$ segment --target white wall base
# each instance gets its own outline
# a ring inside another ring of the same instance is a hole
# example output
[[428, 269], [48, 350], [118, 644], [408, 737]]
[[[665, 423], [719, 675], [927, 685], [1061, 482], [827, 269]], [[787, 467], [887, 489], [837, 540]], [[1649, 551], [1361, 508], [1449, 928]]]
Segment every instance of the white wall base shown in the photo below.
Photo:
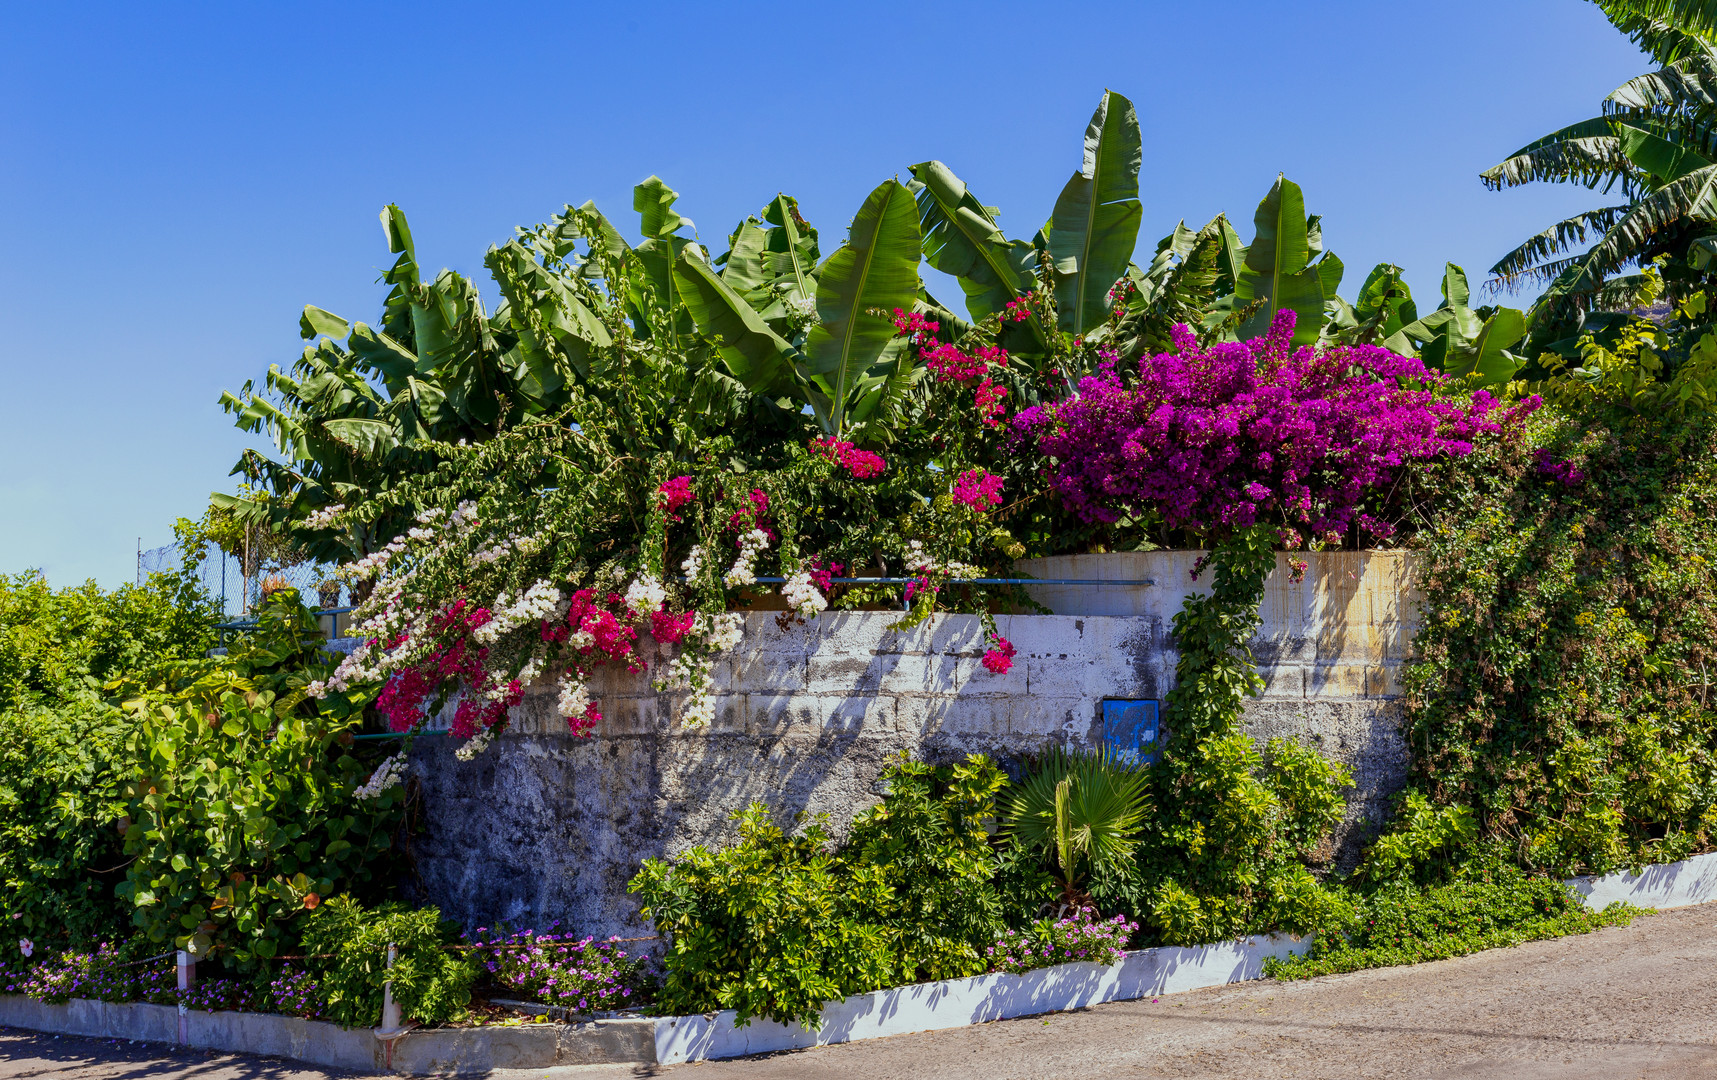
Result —
[[1624, 901], [1641, 907], [1668, 908], [1708, 903], [1717, 900], [1717, 853], [1708, 853], [1675, 863], [1646, 866], [1639, 874], [1624, 872], [1600, 876], [1586, 876], [1569, 879], [1566, 883], [1578, 893], [1588, 908], [1600, 909], [1611, 902]]
[[656, 1020], [656, 1056], [661, 1064], [723, 1058], [949, 1028], [1260, 978], [1265, 958], [1305, 953], [1311, 940], [1271, 934], [1199, 947], [1161, 947], [1130, 952], [1113, 967], [1087, 963], [1064, 964], [1020, 974], [994, 974], [909, 986], [856, 995], [824, 1006], [822, 1027], [816, 1031], [757, 1018], [744, 1027], [735, 1026], [733, 1011]]

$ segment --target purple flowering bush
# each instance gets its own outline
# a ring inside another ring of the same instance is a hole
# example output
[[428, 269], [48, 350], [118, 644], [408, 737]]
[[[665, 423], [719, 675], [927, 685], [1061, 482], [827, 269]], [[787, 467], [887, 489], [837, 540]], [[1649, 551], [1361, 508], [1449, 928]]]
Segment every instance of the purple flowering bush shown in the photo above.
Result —
[[304, 971], [286, 967], [267, 984], [251, 978], [213, 978], [200, 981], [181, 993], [171, 958], [145, 956], [147, 942], [101, 943], [93, 951], [68, 951], [42, 957], [32, 964], [0, 963], [0, 993], [19, 993], [58, 1005], [74, 998], [120, 1003], [139, 1002], [162, 1005], [182, 1005], [202, 1011], [226, 1010], [286, 1014], [312, 1019], [322, 1018], [323, 1006], [316, 981]]
[[1113, 357], [1080, 382], [1076, 398], [1022, 410], [1011, 423], [1014, 446], [1029, 442], [1052, 460], [1048, 482], [1066, 506], [1086, 522], [1108, 522], [1154, 510], [1172, 527], [1241, 529], [1271, 523], [1290, 548], [1304, 539], [1336, 539], [1355, 523], [1372, 536], [1388, 537], [1395, 526], [1363, 510], [1366, 493], [1389, 484], [1409, 461], [1470, 454], [1474, 436], [1495, 431], [1539, 406], [1536, 397], [1506, 409], [1485, 390], [1462, 400], [1442, 392], [1445, 380], [1414, 360], [1373, 345], [1292, 348], [1295, 312], [1284, 308], [1261, 339], [1201, 346], [1185, 324], [1172, 331], [1176, 351], [1140, 357], [1137, 379], [1122, 379]]
[[647, 1002], [656, 977], [654, 962], [641, 953], [629, 953], [617, 940], [599, 941], [589, 937], [555, 933], [557, 922], [547, 932], [479, 928], [472, 938], [473, 956], [481, 961], [495, 984], [528, 998], [581, 1013], [607, 1012], [641, 1006]]
[[1081, 907], [1065, 918], [1039, 920], [1023, 930], [1008, 930], [986, 951], [991, 971], [1017, 973], [1063, 963], [1086, 962], [1109, 965], [1119, 962], [1131, 937], [1139, 926], [1120, 915], [1101, 920], [1091, 907]]

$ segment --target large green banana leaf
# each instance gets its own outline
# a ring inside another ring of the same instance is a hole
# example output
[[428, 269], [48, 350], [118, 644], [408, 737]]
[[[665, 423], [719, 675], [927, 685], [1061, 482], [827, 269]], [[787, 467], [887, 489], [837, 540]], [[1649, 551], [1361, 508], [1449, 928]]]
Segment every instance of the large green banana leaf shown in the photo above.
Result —
[[634, 208], [640, 215], [644, 238], [631, 252], [643, 269], [655, 302], [635, 305], [634, 319], [642, 318], [647, 327], [644, 336], [665, 335], [672, 348], [678, 348], [683, 340], [696, 332], [678, 292], [673, 270], [682, 252], [696, 243], [691, 238], [679, 235], [680, 228], [693, 228], [692, 222], [673, 211], [672, 206], [679, 196], [658, 177], [651, 176], [634, 188]]
[[1496, 384], [1510, 381], [1525, 361], [1506, 350], [1525, 336], [1527, 326], [1524, 314], [1516, 309], [1499, 308], [1486, 319], [1469, 306], [1470, 290], [1464, 270], [1454, 263], [1446, 264], [1442, 288], [1444, 305], [1401, 329], [1399, 334], [1418, 343], [1418, 354], [1428, 367], [1452, 375], [1478, 374], [1484, 384]]
[[762, 315], [704, 261], [687, 248], [673, 269], [677, 287], [700, 334], [712, 343], [728, 370], [749, 391], [773, 396], [789, 392], [793, 387], [793, 373], [797, 352], [790, 343], [771, 330]]
[[1128, 272], [1143, 212], [1138, 196], [1138, 178], [1142, 162], [1142, 142], [1135, 110], [1129, 99], [1106, 90], [1086, 131], [1083, 166], [1069, 180], [1056, 201], [1046, 241], [1053, 263], [1060, 330], [1078, 337], [1103, 325], [1108, 318], [1110, 289]]
[[1302, 193], [1298, 186], [1281, 175], [1261, 202], [1254, 217], [1256, 231], [1235, 282], [1234, 305], [1237, 311], [1258, 300], [1265, 301], [1239, 329], [1241, 339], [1264, 335], [1278, 311], [1285, 308], [1296, 311], [1293, 345], [1315, 344], [1322, 330], [1325, 297], [1320, 269], [1310, 263], [1307, 222]]
[[814, 300], [817, 296], [818, 234], [800, 215], [796, 199], [781, 193], [763, 211], [763, 221], [774, 227], [766, 231], [766, 243], [762, 258], [765, 273], [792, 299]]
[[950, 169], [939, 160], [912, 165], [913, 187], [918, 204], [924, 256], [931, 266], [958, 279], [966, 295], [967, 309], [975, 321], [985, 319], [1033, 288], [1037, 254], [1032, 244], [1023, 240], [1008, 241], [995, 221], [991, 209], [982, 204]]
[[892, 178], [878, 186], [867, 198], [853, 220], [846, 243], [818, 268], [816, 294], [819, 324], [810, 331], [805, 346], [805, 373], [826, 400], [821, 406], [813, 399], [819, 418], [831, 435], [846, 431], [852, 397], [898, 337], [891, 314], [894, 309], [910, 310], [918, 294], [920, 237], [917, 211], [910, 191]]

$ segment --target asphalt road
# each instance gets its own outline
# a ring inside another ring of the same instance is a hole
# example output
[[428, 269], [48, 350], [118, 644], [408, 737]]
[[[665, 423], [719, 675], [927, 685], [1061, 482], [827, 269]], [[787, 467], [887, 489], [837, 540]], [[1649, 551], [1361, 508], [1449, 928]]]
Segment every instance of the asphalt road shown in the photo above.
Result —
[[[910, 1035], [756, 1058], [671, 1067], [598, 1066], [490, 1074], [497, 1080], [598, 1080], [671, 1075], [677, 1080], [774, 1080], [801, 1077], [863, 1080], [1003, 1080], [1007, 1078], [1184, 1077], [1243, 1080], [1381, 1078], [1591, 1078], [1597, 1080], [1717, 1078], [1717, 904], [1662, 913], [1627, 927], [1423, 965], [1363, 972], [1289, 984], [1264, 981], [943, 1032]], [[15, 1080], [324, 1080], [349, 1076], [271, 1059], [101, 1042], [0, 1029], [0, 1078]]]

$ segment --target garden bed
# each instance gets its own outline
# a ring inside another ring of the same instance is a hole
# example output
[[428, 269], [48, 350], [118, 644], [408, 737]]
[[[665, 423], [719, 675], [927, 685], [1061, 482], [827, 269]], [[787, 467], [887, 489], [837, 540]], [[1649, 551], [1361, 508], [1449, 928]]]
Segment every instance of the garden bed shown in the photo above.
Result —
[[[1195, 947], [1160, 947], [1128, 952], [1118, 965], [1063, 964], [1018, 974], [996, 973], [857, 994], [824, 1006], [818, 1031], [759, 1018], [739, 1028], [731, 1011], [702, 1015], [413, 1030], [393, 1041], [392, 1050], [369, 1029], [344, 1029], [335, 1024], [262, 1014], [186, 1011], [183, 1045], [284, 1057], [336, 1068], [393, 1071], [408, 1075], [623, 1062], [677, 1063], [740, 1056], [954, 1027], [1228, 984], [1262, 977], [1265, 959], [1305, 953], [1310, 940], [1274, 934]], [[0, 995], [0, 1025], [67, 1034], [166, 1042], [179, 1041], [178, 1009], [166, 1006], [77, 1000], [54, 1006], [21, 995]], [[1591, 909], [1621, 900], [1643, 907], [1676, 907], [1717, 901], [1717, 852], [1627, 873], [1571, 879], [1568, 883]]]

